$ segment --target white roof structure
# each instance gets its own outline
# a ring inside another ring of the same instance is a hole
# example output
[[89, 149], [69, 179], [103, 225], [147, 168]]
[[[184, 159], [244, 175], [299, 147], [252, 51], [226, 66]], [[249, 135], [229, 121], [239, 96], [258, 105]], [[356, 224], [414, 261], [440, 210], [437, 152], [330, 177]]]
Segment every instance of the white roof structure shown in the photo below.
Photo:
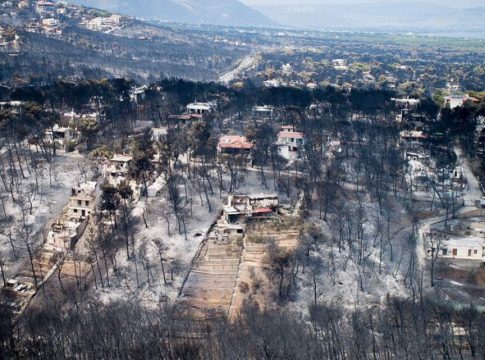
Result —
[[77, 192], [81, 191], [83, 194], [90, 195], [94, 193], [95, 192], [97, 183], [95, 182], [85, 182], [76, 187], [72, 188]]
[[209, 111], [213, 108], [213, 104], [209, 103], [197, 102], [195, 102], [187, 105], [187, 109], [194, 110], [198, 110]]
[[270, 113], [274, 111], [274, 107], [272, 106], [266, 105], [262, 105], [264, 106], [254, 106], [253, 109], [254, 112], [265, 113]]
[[450, 248], [454, 247], [458, 248], [459, 247], [482, 248], [485, 246], [485, 238], [481, 237], [461, 237], [459, 238], [453, 238], [446, 240], [444, 240], [442, 246]]
[[126, 163], [133, 160], [133, 157], [130, 155], [124, 155], [116, 154], [116, 156], [115, 154], [111, 160], [112, 162], [125, 163]]
[[419, 104], [420, 102], [420, 100], [419, 99], [405, 98], [391, 98], [391, 102], [392, 101], [398, 104], [401, 104], [415, 106]]
[[164, 136], [168, 134], [168, 130], [166, 127], [162, 127], [160, 128], [152, 128], [151, 131], [152, 135], [152, 139], [157, 139], [161, 136]]
[[154, 182], [153, 184], [149, 186], [147, 190], [148, 192], [148, 196], [150, 197], [154, 197], [165, 187], [166, 183], [163, 177], [164, 176], [159, 176]]

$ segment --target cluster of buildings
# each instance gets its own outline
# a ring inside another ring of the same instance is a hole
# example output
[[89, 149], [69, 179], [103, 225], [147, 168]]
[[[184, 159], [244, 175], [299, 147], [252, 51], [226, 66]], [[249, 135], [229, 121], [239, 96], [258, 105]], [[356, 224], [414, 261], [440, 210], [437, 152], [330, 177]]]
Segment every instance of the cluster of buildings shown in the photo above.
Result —
[[[304, 134], [298, 131], [292, 124], [287, 126], [282, 126], [277, 135], [276, 145], [280, 156], [286, 160], [293, 161], [297, 159], [301, 153], [305, 144]], [[246, 161], [246, 163], [251, 163], [252, 156], [252, 152], [255, 147], [254, 143], [249, 141], [245, 136], [231, 135], [226, 135], [221, 137], [217, 146], [217, 150], [220, 160], [224, 160], [224, 156], [235, 156]]]
[[[400, 132], [401, 142], [401, 146], [404, 153], [404, 157], [407, 162], [406, 179], [408, 183], [412, 188], [413, 192], [430, 193], [438, 191], [440, 196], [457, 198], [466, 188], [467, 181], [462, 167], [458, 165], [445, 168], [438, 168], [436, 162], [432, 156], [429, 146], [426, 146], [426, 142], [429, 138], [428, 134], [421, 130], [404, 130]], [[445, 148], [434, 147], [434, 152], [441, 152], [443, 156], [448, 156], [449, 149]]]
[[20, 38], [18, 34], [16, 33], [14, 29], [0, 26], [0, 48], [3, 49], [9, 49], [15, 51], [19, 50], [19, 42]]
[[111, 15], [104, 17], [96, 17], [91, 19], [87, 19], [82, 22], [81, 25], [88, 29], [88, 30], [107, 33], [111, 32], [122, 27], [127, 18], [119, 15]]
[[78, 141], [80, 140], [81, 134], [80, 129], [84, 120], [91, 120], [99, 124], [103, 121], [103, 115], [97, 112], [90, 112], [79, 114], [72, 110], [72, 111], [61, 114], [62, 124], [65, 125], [54, 124], [53, 127], [49, 128], [45, 131], [44, 140], [47, 144], [55, 144], [57, 149], [68, 150], [69, 147], [77, 145]]
[[67, 10], [67, 4], [62, 2], [53, 2], [44, 0], [40, 0], [33, 3], [33, 9], [30, 3], [23, 4], [22, 10], [33, 12], [35, 15], [36, 19], [27, 24], [26, 29], [29, 32], [42, 33], [50, 35], [61, 35], [64, 27], [60, 19], [60, 17], [66, 14]]
[[77, 22], [80, 26], [92, 31], [103, 32], [110, 32], [116, 29], [121, 28], [127, 23], [128, 17], [117, 15], [106, 14], [105, 16], [99, 16], [99, 12], [94, 12], [93, 10], [87, 9], [61, 1], [38, 0], [34, 1], [20, 0], [22, 1], [10, 1], [2, 3], [3, 7], [11, 4], [12, 13], [10, 15], [13, 17], [22, 16], [30, 20], [25, 27], [28, 32], [42, 33], [50, 35], [61, 35], [66, 22], [64, 20], [68, 19]]

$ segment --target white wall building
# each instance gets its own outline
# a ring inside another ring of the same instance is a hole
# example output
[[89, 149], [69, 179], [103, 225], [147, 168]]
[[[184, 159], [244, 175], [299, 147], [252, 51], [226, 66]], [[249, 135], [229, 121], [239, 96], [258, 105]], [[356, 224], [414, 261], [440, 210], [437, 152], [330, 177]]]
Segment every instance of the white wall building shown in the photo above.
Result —
[[186, 108], [186, 110], [187, 114], [198, 115], [205, 115], [213, 111], [213, 104], [209, 103], [195, 102], [194, 103], [188, 104]]
[[266, 105], [262, 105], [264, 106], [254, 106], [252, 110], [252, 115], [259, 118], [271, 118], [273, 115], [274, 111], [274, 107]]
[[278, 154], [282, 157], [287, 160], [293, 160], [297, 158], [300, 150], [302, 149], [305, 143], [304, 137], [303, 133], [296, 131], [294, 126], [282, 126], [280, 131], [278, 134], [277, 144], [278, 148]]
[[485, 238], [475, 237], [464, 237], [462, 238], [453, 238], [448, 240], [444, 240], [441, 245], [440, 250], [439, 256], [443, 258], [448, 258], [468, 260], [485, 260]]
[[446, 104], [450, 109], [455, 109], [455, 108], [463, 106], [466, 101], [468, 100], [468, 96], [466, 95], [451, 95], [445, 98]]
[[95, 207], [95, 200], [96, 182], [88, 182], [76, 187], [72, 188], [71, 193], [69, 200], [68, 213], [68, 217], [71, 221], [75, 221], [80, 222], [90, 216]]
[[68, 127], [62, 127], [56, 124], [50, 129], [46, 130], [45, 134], [45, 138], [48, 143], [55, 143], [60, 147], [64, 148], [72, 141], [76, 141], [79, 135], [78, 131], [72, 128]]
[[48, 1], [44, 1], [40, 0], [42, 1], [38, 1], [36, 5], [36, 12], [41, 15], [51, 14], [54, 13], [56, 8], [55, 3]]
[[133, 161], [133, 157], [130, 155], [125, 155], [117, 154], [112, 157], [109, 161], [109, 163], [105, 169], [105, 174], [109, 177], [108, 180], [115, 179], [119, 177], [125, 177], [128, 173], [130, 169], [131, 165]]

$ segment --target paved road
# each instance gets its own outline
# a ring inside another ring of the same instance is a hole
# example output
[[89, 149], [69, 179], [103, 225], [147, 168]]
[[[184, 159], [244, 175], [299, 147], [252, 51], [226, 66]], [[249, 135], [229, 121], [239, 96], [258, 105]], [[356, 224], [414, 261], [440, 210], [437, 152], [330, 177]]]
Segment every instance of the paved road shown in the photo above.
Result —
[[473, 173], [470, 164], [468, 160], [463, 153], [463, 150], [459, 147], [455, 145], [454, 151], [458, 158], [459, 163], [460, 162], [464, 172], [464, 176], [466, 177], [468, 184], [466, 192], [464, 196], [465, 203], [472, 202], [483, 197], [483, 194], [481, 190], [480, 185], [477, 179]]
[[224, 74], [219, 77], [219, 82], [226, 84], [233, 80], [241, 73], [247, 69], [248, 69], [254, 66], [258, 63], [257, 54], [251, 54], [242, 59], [238, 66], [232, 70]]

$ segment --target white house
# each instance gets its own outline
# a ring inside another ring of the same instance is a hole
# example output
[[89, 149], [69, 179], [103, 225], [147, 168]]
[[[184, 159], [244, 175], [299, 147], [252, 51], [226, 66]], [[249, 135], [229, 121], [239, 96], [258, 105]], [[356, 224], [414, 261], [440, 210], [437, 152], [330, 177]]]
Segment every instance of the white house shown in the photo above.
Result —
[[38, 1], [36, 5], [36, 12], [41, 15], [52, 14], [54, 11], [55, 13], [55, 3], [47, 1], [41, 1], [43, 0], [39, 1]]
[[188, 104], [186, 108], [186, 110], [187, 114], [196, 115], [206, 115], [213, 111], [214, 106], [210, 103], [202, 102], [193, 102], [195, 103]]
[[274, 107], [266, 105], [262, 105], [264, 106], [254, 106], [252, 110], [252, 114], [254, 117], [261, 118], [271, 118], [273, 115], [274, 111]]
[[421, 100], [412, 98], [406, 97], [408, 98], [391, 98], [391, 102], [392, 101], [397, 105], [408, 108], [409, 107], [413, 107], [413, 108], [418, 106]]
[[55, 143], [63, 148], [67, 146], [70, 141], [74, 141], [78, 139], [78, 135], [79, 135], [78, 131], [70, 127], [63, 127], [56, 124], [50, 129], [46, 130], [45, 134], [45, 138], [48, 143]]
[[440, 248], [440, 252], [439, 256], [444, 258], [448, 258], [468, 260], [485, 260], [485, 238], [475, 237], [464, 237], [462, 238], [453, 238], [448, 240], [444, 240]]
[[278, 154], [282, 157], [287, 160], [293, 160], [297, 158], [300, 150], [302, 149], [305, 143], [304, 137], [303, 133], [299, 132], [295, 130], [294, 126], [288, 125], [290, 126], [282, 126], [278, 135], [277, 143], [278, 149]]
[[161, 128], [152, 128], [151, 130], [152, 140], [154, 141], [158, 140], [162, 137], [167, 135], [168, 133], [168, 128], [164, 127], [159, 127]]
[[445, 98], [446, 104], [450, 109], [455, 109], [455, 108], [463, 106], [466, 101], [468, 100], [468, 96], [466, 95], [453, 94]]
[[96, 182], [88, 182], [76, 187], [72, 188], [71, 195], [69, 199], [68, 212], [68, 216], [71, 221], [80, 222], [87, 218], [95, 208], [95, 200]]
[[114, 179], [120, 176], [126, 176], [128, 173], [131, 165], [133, 161], [133, 157], [131, 155], [127, 155], [115, 154], [111, 160], [110, 158], [109, 165], [105, 168], [105, 173], [110, 176]]

